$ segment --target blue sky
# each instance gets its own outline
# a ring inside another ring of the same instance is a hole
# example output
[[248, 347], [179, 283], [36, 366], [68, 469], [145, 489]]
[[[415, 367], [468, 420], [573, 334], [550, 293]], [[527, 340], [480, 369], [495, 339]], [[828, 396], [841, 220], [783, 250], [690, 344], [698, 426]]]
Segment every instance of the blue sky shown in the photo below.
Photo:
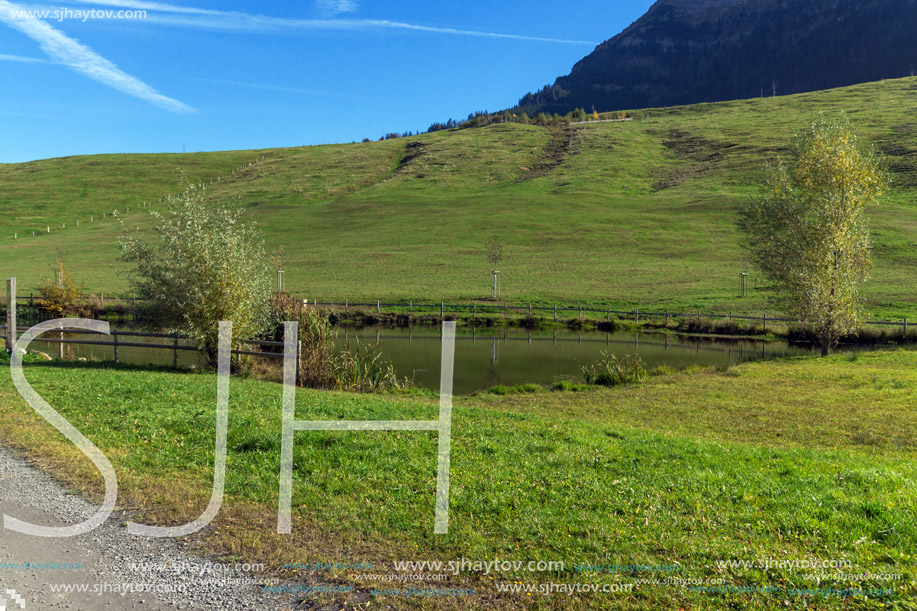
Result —
[[[552, 82], [600, 43], [625, 28], [648, 9], [652, 0], [599, 3], [574, 0], [564, 3], [466, 0], [462, 2], [336, 0], [237, 2], [118, 0], [69, 0], [46, 3], [41, 0], [0, 0], [0, 163], [69, 155], [129, 152], [168, 152], [240, 149], [376, 139], [390, 131], [425, 130], [432, 122], [465, 117], [474, 110], [497, 110], [513, 105], [523, 94]], [[146, 18], [136, 18], [114, 18], [118, 11], [146, 11]], [[49, 10], [45, 18], [19, 12]]]

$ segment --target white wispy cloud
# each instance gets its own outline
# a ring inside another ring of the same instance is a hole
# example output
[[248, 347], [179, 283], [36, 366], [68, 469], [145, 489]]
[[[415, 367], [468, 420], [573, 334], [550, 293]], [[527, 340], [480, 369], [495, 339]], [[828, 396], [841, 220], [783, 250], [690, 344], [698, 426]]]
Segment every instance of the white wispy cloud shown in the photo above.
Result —
[[353, 13], [358, 11], [359, 6], [357, 2], [353, 0], [316, 0], [316, 10], [325, 18], [335, 17], [340, 14], [347, 13]]
[[68, 0], [72, 3], [115, 7], [127, 9], [146, 10], [150, 12], [142, 22], [230, 32], [260, 33], [290, 31], [316, 31], [321, 30], [344, 31], [356, 31], [376, 29], [402, 30], [463, 36], [549, 43], [596, 46], [599, 42], [515, 34], [511, 34], [415, 24], [395, 21], [367, 19], [299, 19], [275, 17], [235, 11], [225, 11], [184, 6], [160, 2], [150, 2], [143, 0]]
[[26, 57], [14, 55], [4, 54], [0, 53], [0, 61], [4, 61], [24, 63], [51, 63], [48, 60], [37, 58]]
[[147, 101], [165, 109], [175, 112], [195, 112], [191, 107], [160, 93], [145, 83], [119, 69], [115, 64], [101, 56], [87, 46], [80, 43], [38, 18], [22, 15], [23, 8], [6, 0], [0, 0], [0, 21], [21, 32], [38, 43], [42, 50], [56, 63], [64, 65], [75, 71], [128, 95]]

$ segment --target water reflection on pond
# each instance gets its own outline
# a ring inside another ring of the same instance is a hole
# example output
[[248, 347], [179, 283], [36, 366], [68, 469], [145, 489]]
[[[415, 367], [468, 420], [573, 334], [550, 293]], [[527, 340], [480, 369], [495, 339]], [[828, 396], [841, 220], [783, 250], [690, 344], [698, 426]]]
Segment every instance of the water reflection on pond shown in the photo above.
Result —
[[[595, 363], [604, 351], [620, 356], [638, 354], [649, 368], [665, 364], [676, 368], [688, 365], [723, 365], [774, 356], [810, 354], [811, 349], [789, 345], [785, 342], [733, 341], [683, 337], [658, 333], [626, 333], [579, 332], [566, 329], [530, 330], [515, 328], [459, 328], [457, 334], [454, 376], [454, 394], [465, 394], [499, 385], [509, 386], [528, 383], [551, 384], [560, 380], [582, 381], [581, 366]], [[395, 328], [342, 328], [335, 329], [335, 342], [339, 351], [348, 345], [378, 345], [385, 360], [391, 360], [398, 375], [411, 377], [424, 388], [439, 389], [441, 338], [439, 327]], [[175, 357], [172, 339], [143, 338], [143, 343], [162, 343], [162, 349], [119, 346], [119, 359], [123, 363], [173, 365]], [[65, 349], [68, 357], [104, 361], [113, 360], [113, 347], [105, 346], [68, 344]], [[197, 351], [178, 351], [178, 364], [184, 366], [201, 366], [205, 361]], [[56, 357], [59, 347], [37, 339], [32, 346]], [[81, 335], [80, 339], [111, 339], [92, 335]]]
[[[679, 367], [689, 365], [707, 366], [734, 363], [774, 356], [810, 354], [809, 348], [791, 346], [785, 342], [731, 341], [681, 337], [666, 334], [581, 332], [559, 329], [530, 331], [523, 329], [459, 329], [456, 343], [454, 393], [465, 394], [498, 385], [510, 386], [527, 383], [550, 384], [560, 380], [582, 381], [581, 366], [595, 363], [603, 351], [619, 355], [638, 354], [650, 368], [660, 365]], [[385, 359], [391, 360], [399, 375], [411, 376], [425, 388], [438, 389], [441, 353], [440, 332], [437, 328], [424, 327], [411, 329], [391, 328], [338, 329], [336, 342], [341, 349], [346, 343], [379, 344]]]

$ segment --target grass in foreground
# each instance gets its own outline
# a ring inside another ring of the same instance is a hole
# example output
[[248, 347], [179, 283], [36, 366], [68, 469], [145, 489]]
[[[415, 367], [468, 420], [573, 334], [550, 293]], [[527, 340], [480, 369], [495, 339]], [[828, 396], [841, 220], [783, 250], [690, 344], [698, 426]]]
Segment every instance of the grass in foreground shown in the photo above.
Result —
[[[427, 433], [297, 433], [294, 478], [294, 535], [275, 536], [280, 442], [280, 385], [245, 379], [231, 380], [227, 500], [213, 527], [199, 542], [203, 549], [267, 562], [372, 561], [377, 568], [398, 560], [456, 559], [563, 560], [567, 566], [560, 573], [462, 574], [444, 583], [476, 588], [476, 597], [425, 601], [393, 597], [382, 601], [402, 607], [581, 609], [736, 609], [755, 608], [912, 609], [917, 575], [917, 353], [901, 351], [744, 364], [724, 372], [696, 371], [650, 378], [644, 385], [577, 392], [541, 392], [456, 398], [453, 424], [451, 520], [449, 536], [432, 535], [436, 439]], [[34, 363], [25, 368], [33, 387], [109, 456], [120, 478], [122, 505], [142, 510], [145, 521], [178, 523], [196, 517], [207, 504], [212, 476], [215, 375], [87, 364]], [[5, 374], [0, 382], [0, 437], [29, 453], [78, 490], [97, 495], [101, 481], [89, 462], [29, 410]], [[639, 584], [632, 593], [541, 596], [498, 592], [498, 584], [611, 583], [661, 578], [657, 575], [578, 572], [575, 565], [679, 565], [678, 579], [719, 580], [728, 587], [780, 587], [778, 594], [701, 593], [684, 586]], [[436, 419], [437, 401], [422, 395], [357, 395], [299, 390], [298, 419]], [[725, 568], [719, 560], [849, 560], [849, 573], [901, 573], [901, 580], [805, 580], [806, 570]], [[792, 588], [890, 587], [894, 596], [879, 598], [793, 595]], [[371, 584], [344, 571], [333, 577], [365, 588]]]

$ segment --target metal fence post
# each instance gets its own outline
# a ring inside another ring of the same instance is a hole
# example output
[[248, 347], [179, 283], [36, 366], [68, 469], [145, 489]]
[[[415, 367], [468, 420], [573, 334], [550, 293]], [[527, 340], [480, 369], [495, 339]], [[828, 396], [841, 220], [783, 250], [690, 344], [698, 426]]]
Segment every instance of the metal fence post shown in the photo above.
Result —
[[119, 362], [118, 333], [118, 331], [112, 331], [113, 345], [114, 362], [117, 363]]
[[557, 320], [557, 306], [558, 305], [554, 304], [553, 309], [553, 314], [554, 322], [558, 321]]
[[635, 308], [635, 325], [638, 326], [639, 326], [639, 308]]
[[767, 329], [767, 315], [765, 310], [763, 317], [763, 329], [766, 333]]
[[179, 338], [174, 338], [173, 362], [173, 367], [176, 368], [178, 367], [178, 354]]
[[377, 300], [377, 313], [381, 313], [381, 300]]
[[64, 357], [64, 335], [63, 331], [59, 331], [59, 335], [58, 352], [58, 356], [61, 361]]

